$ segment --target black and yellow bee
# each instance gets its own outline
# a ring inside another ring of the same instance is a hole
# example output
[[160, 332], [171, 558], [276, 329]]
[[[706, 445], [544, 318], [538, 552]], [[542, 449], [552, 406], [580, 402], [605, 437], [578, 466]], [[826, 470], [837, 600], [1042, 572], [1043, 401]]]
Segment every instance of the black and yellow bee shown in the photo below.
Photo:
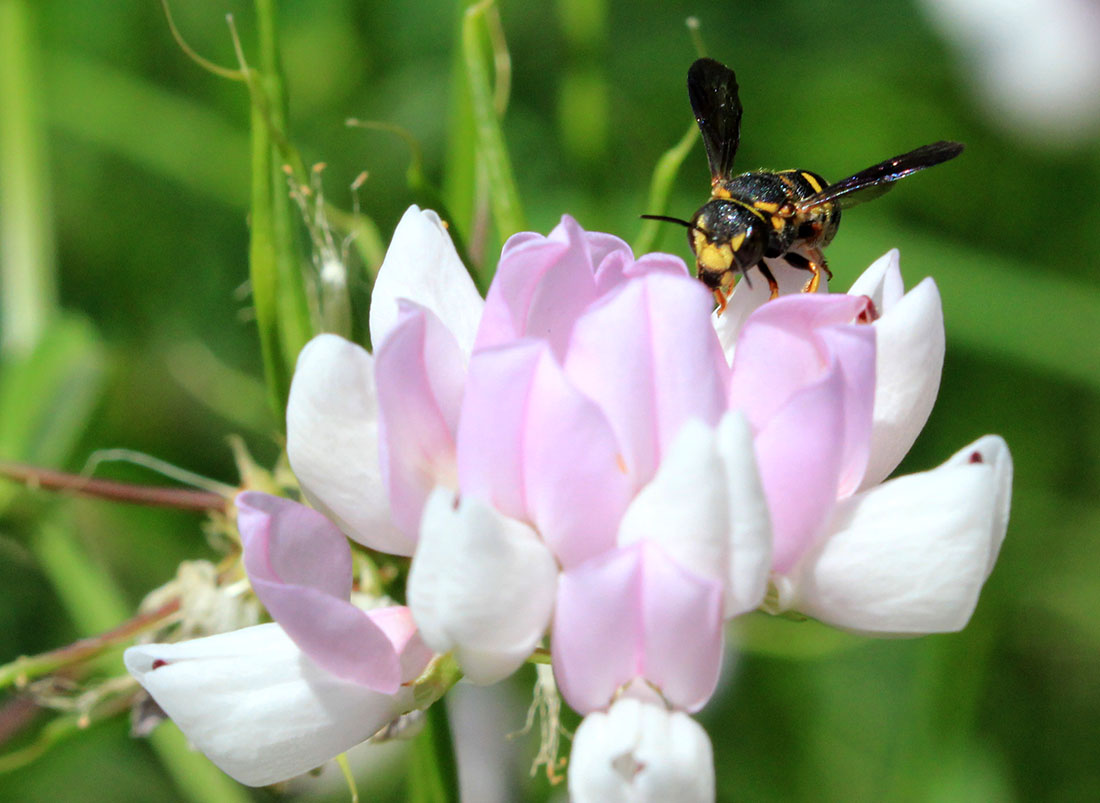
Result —
[[721, 312], [739, 274], [747, 276], [749, 269], [758, 268], [770, 287], [772, 299], [778, 295], [778, 284], [763, 259], [781, 258], [789, 265], [812, 273], [803, 291], [816, 292], [823, 272], [831, 278], [821, 250], [835, 237], [842, 209], [877, 197], [892, 188], [893, 183], [915, 172], [953, 158], [963, 151], [962, 143], [940, 141], [881, 162], [831, 185], [819, 175], [808, 170], [756, 171], [732, 175], [732, 163], [739, 144], [742, 110], [734, 71], [714, 60], [702, 57], [689, 68], [687, 83], [690, 102], [701, 132], [712, 177], [711, 199], [688, 221], [665, 216], [647, 215], [642, 217], [678, 223], [687, 227], [689, 243], [696, 258], [698, 278], [713, 290]]

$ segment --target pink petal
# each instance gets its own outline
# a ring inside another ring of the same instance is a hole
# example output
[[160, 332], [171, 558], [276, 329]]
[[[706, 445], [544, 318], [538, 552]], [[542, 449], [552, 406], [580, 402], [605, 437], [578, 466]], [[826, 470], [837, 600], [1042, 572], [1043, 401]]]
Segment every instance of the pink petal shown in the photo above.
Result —
[[[732, 362], [741, 331], [750, 315], [770, 300], [770, 288], [759, 271], [750, 271], [751, 288], [744, 279], [739, 280], [727, 302], [726, 310], [720, 314], [715, 312], [713, 322], [728, 363]], [[769, 259], [765, 262], [777, 280], [781, 297], [800, 295], [810, 277], [807, 271], [794, 268], [781, 259]], [[817, 294], [828, 294], [828, 284], [823, 278]]]
[[398, 224], [372, 289], [369, 323], [372, 344], [376, 350], [401, 318], [400, 301], [406, 300], [430, 310], [452, 334], [460, 350], [468, 357], [471, 351], [484, 304], [471, 278], [462, 263], [443, 223], [434, 211], [411, 206]]
[[401, 677], [398, 655], [386, 633], [368, 618], [367, 614], [347, 601], [351, 588], [351, 552], [344, 537], [335, 526], [317, 512], [289, 500], [248, 491], [237, 498], [245, 566], [256, 595], [299, 648], [324, 669], [341, 678], [387, 694], [396, 693]]
[[561, 223], [546, 237], [516, 235], [506, 245], [495, 277], [486, 299], [486, 305], [476, 343], [478, 350], [506, 343], [528, 335], [546, 340], [560, 357], [567, 344], [576, 318], [597, 296], [594, 269], [585, 233], [571, 216], [563, 216]]
[[835, 363], [842, 376], [844, 427], [842, 469], [838, 493], [847, 494], [857, 488], [865, 470], [870, 449], [872, 411], [875, 388], [875, 332], [871, 326], [851, 323], [869, 306], [866, 298], [842, 295], [800, 295], [780, 298], [757, 310], [743, 329], [734, 360], [730, 393], [732, 407], [744, 410], [753, 426], [759, 430], [798, 389], [816, 381]]
[[655, 686], [672, 706], [693, 712], [702, 706], [713, 692], [720, 668], [722, 644], [722, 585], [684, 570], [654, 544], [643, 542], [602, 555], [560, 576], [553, 630], [552, 650], [555, 674], [564, 699], [581, 714], [607, 707], [620, 687], [640, 677]]
[[621, 453], [610, 426], [598, 407], [572, 387], [544, 343], [527, 339], [513, 345], [478, 352], [472, 360], [458, 439], [459, 478], [463, 493], [491, 501], [497, 509], [511, 517], [532, 522], [563, 565], [573, 565], [613, 545], [618, 522], [629, 500], [629, 480], [623, 470]]
[[694, 417], [713, 427], [725, 409], [727, 369], [709, 318], [711, 298], [701, 282], [656, 271], [629, 282], [596, 304], [577, 322], [565, 364], [569, 380], [603, 409], [614, 429], [636, 488], [651, 480], [662, 455], [685, 421]]
[[299, 355], [287, 406], [287, 454], [305, 497], [350, 536], [371, 549], [410, 556], [416, 544], [393, 524], [379, 460], [378, 412], [373, 359], [363, 348], [335, 335], [321, 334], [309, 342]]
[[777, 411], [757, 434], [755, 444], [761, 479], [771, 515], [773, 530], [773, 570], [781, 574], [792, 567], [804, 551], [817, 539], [836, 500], [844, 452], [843, 374], [836, 364], [818, 381], [795, 393], [784, 407]]
[[375, 363], [382, 437], [380, 455], [394, 521], [410, 539], [416, 540], [424, 500], [437, 484], [455, 485], [455, 447], [454, 442], [465, 379], [465, 361], [454, 338], [433, 313], [410, 302], [402, 302], [400, 318], [377, 349]]

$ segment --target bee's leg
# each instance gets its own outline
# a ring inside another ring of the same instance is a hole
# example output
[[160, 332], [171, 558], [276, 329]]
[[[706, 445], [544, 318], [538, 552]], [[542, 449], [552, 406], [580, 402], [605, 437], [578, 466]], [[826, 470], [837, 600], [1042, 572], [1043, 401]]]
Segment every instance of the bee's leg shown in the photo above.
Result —
[[727, 307], [728, 298], [726, 294], [720, 289], [713, 290], [713, 294], [717, 302], [717, 313], [720, 317]]
[[825, 273], [828, 279], [832, 279], [832, 274], [827, 266], [823, 255], [819, 249], [813, 249], [810, 258], [794, 252], [789, 252], [784, 255], [784, 260], [793, 267], [809, 271], [813, 274], [801, 292], [810, 293], [817, 292], [820, 283], [821, 273]]
[[773, 300], [779, 296], [779, 286], [774, 276], [763, 260], [756, 265], [767, 282], [770, 290], [770, 299]]

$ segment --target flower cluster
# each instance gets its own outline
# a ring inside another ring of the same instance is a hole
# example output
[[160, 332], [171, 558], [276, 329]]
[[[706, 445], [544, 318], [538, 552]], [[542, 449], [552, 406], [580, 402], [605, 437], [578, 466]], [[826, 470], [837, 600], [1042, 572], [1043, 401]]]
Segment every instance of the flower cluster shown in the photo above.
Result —
[[[721, 318], [712, 315], [712, 297], [676, 257], [655, 253], [637, 259], [619, 238], [584, 231], [568, 216], [549, 236], [523, 233], [508, 240], [486, 299], [480, 298], [437, 215], [412, 207], [400, 222], [374, 287], [369, 322], [374, 354], [331, 334], [314, 338], [299, 357], [287, 414], [289, 459], [310, 507], [249, 491], [237, 499], [249, 580], [276, 623], [184, 643], [146, 645], [128, 650], [126, 664], [194, 743], [232, 776], [254, 786], [294, 776], [345, 750], [417, 705], [414, 682], [435, 654], [451, 654], [471, 681], [490, 684], [516, 671], [548, 635], [554, 675], [564, 699], [585, 718], [575, 738], [568, 781], [575, 800], [710, 799], [715, 794], [709, 740], [690, 715], [708, 702], [718, 680], [726, 620], [756, 608], [794, 610], [846, 629], [872, 634], [914, 634], [957, 630], [966, 623], [996, 557], [1007, 523], [1012, 461], [1001, 438], [983, 437], [934, 470], [886, 481], [925, 423], [938, 388], [945, 339], [938, 293], [930, 278], [905, 294], [895, 251], [876, 262], [847, 294], [790, 294], [766, 303], [766, 287], [740, 285]], [[405, 607], [362, 608], [351, 603], [351, 554], [344, 535], [373, 550], [412, 557]], [[772, 268], [784, 288], [800, 282], [778, 265]]]

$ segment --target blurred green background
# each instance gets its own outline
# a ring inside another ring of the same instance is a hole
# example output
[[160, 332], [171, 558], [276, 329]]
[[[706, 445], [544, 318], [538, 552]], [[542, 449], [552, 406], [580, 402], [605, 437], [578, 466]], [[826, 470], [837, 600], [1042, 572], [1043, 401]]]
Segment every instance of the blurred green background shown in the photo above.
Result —
[[[689, 216], [707, 197], [708, 177], [701, 146], [693, 146], [664, 210], [646, 208], [652, 167], [691, 123], [683, 79], [695, 52], [683, 19], [697, 14], [709, 53], [736, 68], [745, 109], [739, 167], [810, 168], [833, 180], [923, 143], [952, 138], [968, 144], [963, 158], [909, 181], [884, 199], [849, 212], [828, 255], [840, 289], [887, 249], [898, 246], [908, 285], [932, 274], [944, 295], [948, 348], [940, 402], [901, 471], [929, 468], [986, 431], [1006, 437], [1016, 464], [1012, 521], [1000, 559], [966, 632], [913, 640], [868, 640], [754, 614], [734, 634], [743, 645], [720, 694], [700, 716], [713, 740], [720, 800], [1078, 801], [1100, 799], [1100, 295], [1095, 252], [1100, 205], [1100, 138], [1095, 131], [1069, 140], [1008, 124], [974, 90], [975, 54], [944, 38], [923, 8], [907, 2], [694, 2], [570, 0], [534, 4], [502, 0], [501, 15], [512, 58], [512, 94], [503, 126], [529, 223], [545, 233], [567, 212], [588, 228], [635, 239], [644, 211]], [[255, 327], [248, 314], [249, 106], [245, 88], [202, 71], [178, 49], [154, 0], [0, 0], [4, 149], [0, 151], [5, 270], [0, 373], [0, 456], [78, 472], [96, 449], [136, 449], [230, 484], [239, 480], [226, 437], [237, 432], [263, 464], [279, 455], [275, 419], [266, 406]], [[400, 124], [420, 141], [430, 182], [442, 184], [453, 111], [452, 76], [461, 3], [286, 0], [278, 4], [292, 137], [307, 163], [323, 161], [326, 197], [350, 210], [352, 180], [369, 170], [358, 198], [385, 238], [414, 196], [404, 180], [409, 148], [391, 134], [346, 128], [348, 116]], [[118, 622], [187, 558], [213, 557], [196, 516], [56, 497], [0, 482], [0, 663], [55, 647]], [[188, 800], [144, 741], [131, 740], [122, 716], [68, 736], [36, 762], [0, 775], [0, 801]], [[183, 35], [198, 52], [223, 65], [235, 65], [224, 14], [231, 12], [250, 53], [257, 28], [249, 1], [177, 2], [172, 10]], [[459, 733], [459, 742], [490, 754], [506, 749], [503, 734], [521, 728], [529, 674], [498, 694], [513, 703], [491, 734]], [[564, 794], [540, 777], [528, 782], [525, 763], [503, 768], [508, 797], [539, 800]], [[370, 281], [361, 261], [351, 260], [351, 288], [357, 319], [364, 322]], [[72, 600], [106, 577], [122, 592], [91, 610]], [[97, 474], [132, 481], [158, 481], [142, 468], [111, 463]], [[682, 230], [668, 226], [657, 245], [687, 258]], [[366, 800], [395, 794], [399, 762], [379, 789], [363, 786]], [[530, 754], [535, 737], [523, 737], [517, 750]], [[0, 737], [13, 708], [5, 696]], [[2, 749], [28, 743], [25, 731]]]

